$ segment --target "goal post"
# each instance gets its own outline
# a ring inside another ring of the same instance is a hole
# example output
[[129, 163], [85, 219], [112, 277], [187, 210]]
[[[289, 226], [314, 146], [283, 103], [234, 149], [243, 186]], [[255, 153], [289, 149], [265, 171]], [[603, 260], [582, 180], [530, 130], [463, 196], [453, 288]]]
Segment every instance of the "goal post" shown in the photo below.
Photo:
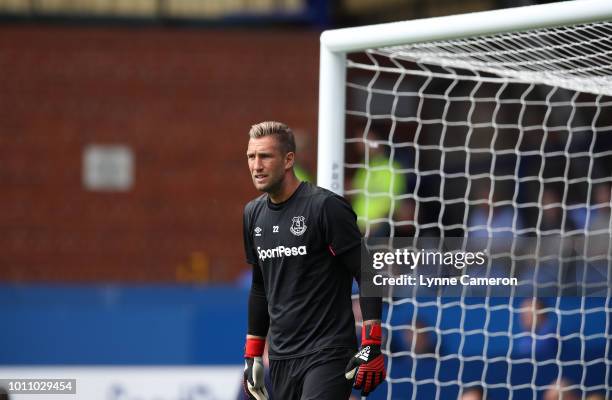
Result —
[[[468, 390], [480, 391], [481, 398], [538, 400], [562, 392], [569, 398], [608, 398], [612, 392], [612, 148], [612, 0], [581, 0], [326, 31], [321, 36], [317, 184], [349, 198], [365, 236], [389, 244], [398, 238], [484, 239], [487, 260], [482, 279], [502, 277], [495, 259], [509, 260], [510, 271], [522, 282], [563, 288], [562, 294], [536, 300], [511, 290], [503, 295], [469, 296], [466, 291], [443, 297], [439, 292], [399, 295], [397, 291], [385, 292], [383, 325], [387, 339], [383, 346], [389, 369], [385, 386], [374, 399], [458, 398]], [[572, 284], [586, 290], [572, 292]], [[389, 276], [403, 274], [390, 269]]]
[[346, 53], [368, 50], [367, 49], [434, 41], [455, 39], [552, 27], [604, 21], [612, 19], [612, 2], [605, 0], [577, 0], [557, 3], [464, 14], [333, 30], [323, 32], [320, 39], [320, 60], [317, 183], [321, 186], [340, 194], [343, 194], [344, 174], [341, 167], [344, 163], [344, 147], [346, 71]]

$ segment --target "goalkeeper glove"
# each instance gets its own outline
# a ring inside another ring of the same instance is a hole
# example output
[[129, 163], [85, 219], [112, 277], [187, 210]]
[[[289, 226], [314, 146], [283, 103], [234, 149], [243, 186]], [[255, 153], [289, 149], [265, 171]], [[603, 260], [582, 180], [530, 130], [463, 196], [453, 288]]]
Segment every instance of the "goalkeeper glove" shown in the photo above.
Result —
[[380, 323], [373, 323], [368, 325], [364, 324], [362, 328], [362, 345], [361, 349], [349, 362], [345, 371], [345, 376], [348, 380], [355, 378], [354, 387], [362, 390], [362, 396], [366, 396], [374, 390], [381, 382], [385, 380], [386, 374], [383, 356], [380, 349], [382, 332]]
[[247, 338], [245, 349], [245, 365], [243, 381], [243, 388], [249, 400], [267, 400], [269, 397], [265, 387], [264, 368], [262, 356], [265, 345], [265, 339], [259, 338]]

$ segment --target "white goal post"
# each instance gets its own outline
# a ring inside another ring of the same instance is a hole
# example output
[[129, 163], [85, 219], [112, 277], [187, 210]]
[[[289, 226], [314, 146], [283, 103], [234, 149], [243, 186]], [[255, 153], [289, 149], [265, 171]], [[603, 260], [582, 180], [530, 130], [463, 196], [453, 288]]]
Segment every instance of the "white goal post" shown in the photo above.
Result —
[[342, 195], [344, 184], [344, 153], [346, 70], [346, 53], [362, 51], [366, 49], [461, 38], [560, 26], [565, 25], [604, 21], [612, 19], [612, 2], [607, 0], [578, 0], [549, 4], [514, 8], [375, 25], [323, 31], [320, 40], [319, 113], [318, 124], [318, 141], [317, 184]]

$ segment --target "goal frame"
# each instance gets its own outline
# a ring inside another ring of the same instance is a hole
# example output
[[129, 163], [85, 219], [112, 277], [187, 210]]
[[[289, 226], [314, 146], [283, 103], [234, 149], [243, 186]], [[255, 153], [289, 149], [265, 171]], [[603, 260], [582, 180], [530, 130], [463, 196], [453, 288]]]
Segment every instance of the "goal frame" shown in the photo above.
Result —
[[612, 0], [574, 0], [564, 2], [454, 15], [323, 31], [320, 37], [320, 55], [317, 184], [341, 195], [344, 193], [344, 162], [346, 103], [346, 58], [348, 53], [362, 51], [373, 48], [443, 40], [459, 39], [469, 37], [556, 27], [571, 24], [600, 22], [612, 19]]

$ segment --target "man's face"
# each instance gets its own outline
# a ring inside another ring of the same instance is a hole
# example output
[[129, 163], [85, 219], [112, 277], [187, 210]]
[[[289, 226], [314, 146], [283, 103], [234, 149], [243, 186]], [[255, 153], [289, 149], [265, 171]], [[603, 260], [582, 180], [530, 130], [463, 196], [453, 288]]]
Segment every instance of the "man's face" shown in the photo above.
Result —
[[247, 156], [249, 168], [254, 185], [257, 190], [265, 192], [274, 192], [280, 187], [283, 181], [286, 169], [290, 168], [293, 163], [293, 153], [283, 154], [276, 138], [272, 136], [266, 136], [258, 138], [251, 138], [248, 145]]

